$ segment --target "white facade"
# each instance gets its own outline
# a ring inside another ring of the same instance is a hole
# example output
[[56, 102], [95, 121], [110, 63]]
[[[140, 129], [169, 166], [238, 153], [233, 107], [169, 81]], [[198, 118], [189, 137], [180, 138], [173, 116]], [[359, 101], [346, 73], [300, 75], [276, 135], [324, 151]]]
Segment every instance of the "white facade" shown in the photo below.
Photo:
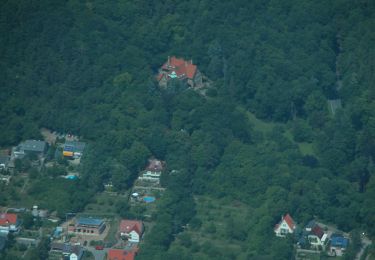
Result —
[[284, 237], [288, 234], [290, 234], [294, 232], [294, 228], [296, 227], [290, 227], [285, 220], [284, 218], [275, 229], [274, 231], [276, 235], [276, 236], [280, 237]]
[[159, 182], [160, 180], [161, 172], [145, 171], [147, 172], [143, 173], [141, 177], [138, 178], [141, 180], [146, 180]]
[[5, 226], [0, 226], [0, 231], [1, 233], [5, 233], [8, 234], [10, 232], [16, 232], [18, 231], [18, 227], [17, 226], [12, 224], [13, 225]]
[[325, 248], [328, 242], [328, 235], [324, 233], [322, 237], [320, 238], [317, 236], [313, 234], [308, 235], [308, 238], [309, 242], [313, 247], [318, 248], [320, 245], [325, 251]]
[[140, 239], [140, 237], [138, 233], [134, 230], [129, 233], [123, 233], [122, 231], [121, 236], [123, 236], [127, 237], [129, 242], [139, 243]]
[[78, 260], [78, 256], [74, 253], [71, 254], [69, 259], [72, 260]]

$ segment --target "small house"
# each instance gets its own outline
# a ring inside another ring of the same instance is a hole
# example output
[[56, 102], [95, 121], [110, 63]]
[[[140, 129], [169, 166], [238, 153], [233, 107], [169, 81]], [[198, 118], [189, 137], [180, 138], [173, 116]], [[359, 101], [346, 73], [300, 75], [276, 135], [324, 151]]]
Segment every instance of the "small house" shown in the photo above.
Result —
[[280, 221], [279, 223], [275, 225], [274, 231], [277, 237], [284, 237], [288, 234], [292, 234], [296, 228], [296, 225], [294, 221], [290, 215], [289, 214], [285, 214], [287, 215], [282, 216]]
[[137, 243], [139, 243], [141, 238], [144, 231], [144, 226], [142, 221], [130, 220], [122, 220], [119, 227], [120, 235], [121, 237], [126, 239], [130, 242]]
[[0, 233], [8, 234], [10, 232], [18, 232], [19, 230], [20, 222], [16, 214], [12, 213], [4, 213], [0, 214]]

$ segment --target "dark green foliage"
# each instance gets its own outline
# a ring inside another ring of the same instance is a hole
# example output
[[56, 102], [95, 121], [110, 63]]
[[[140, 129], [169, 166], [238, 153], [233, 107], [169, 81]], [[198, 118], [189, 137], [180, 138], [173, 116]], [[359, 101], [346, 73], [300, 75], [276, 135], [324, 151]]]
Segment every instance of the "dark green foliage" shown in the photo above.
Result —
[[[52, 211], [57, 209], [60, 216], [81, 210], [95, 192], [102, 191], [104, 183], [112, 182], [117, 192], [128, 190], [151, 156], [166, 160], [168, 168], [162, 178], [162, 185], [168, 189], [160, 199], [154, 228], [147, 236], [139, 255], [140, 259], [192, 258], [192, 252], [211, 258], [221, 258], [219, 247], [213, 243], [193, 244], [182, 233], [181, 244], [168, 250], [169, 246], [189, 222], [188, 228], [199, 230], [202, 224], [195, 214], [194, 194], [240, 201], [254, 209], [254, 216], [245, 223], [225, 223], [228, 239], [250, 244], [243, 253], [249, 259], [291, 259], [292, 241], [273, 239], [272, 228], [282, 213], [290, 212], [297, 221], [304, 222], [316, 216], [345, 230], [362, 227], [374, 237], [374, 189], [375, 129], [374, 53], [373, 49], [375, 5], [370, 1], [239, 1], [199, 1], [191, 0], [175, 3], [168, 1], [117, 1], [105, 2], [94, 0], [89, 3], [80, 1], [40, 1], [36, 3], [24, 1], [7, 1], [0, 7], [0, 68], [2, 72], [0, 105], [0, 146], [14, 145], [27, 138], [40, 139], [40, 127], [82, 135], [89, 143], [80, 167], [81, 181], [71, 181], [53, 177], [66, 174], [61, 165], [39, 173], [31, 169], [31, 186], [26, 192]], [[212, 80], [213, 87], [203, 96], [174, 80], [165, 91], [158, 88], [153, 75], [169, 55], [192, 58], [202, 72]], [[248, 111], [274, 125], [269, 129], [254, 131], [248, 116]], [[6, 204], [9, 197], [19, 199], [17, 191], [1, 185], [0, 204]], [[327, 99], [341, 99], [344, 106], [333, 115], [328, 114]], [[33, 157], [14, 161], [17, 172], [29, 171]], [[300, 142], [313, 144], [313, 152], [307, 154], [300, 151]], [[30, 253], [29, 258], [43, 256], [46, 245]], [[118, 211], [121, 216], [128, 214], [128, 204], [118, 204]], [[233, 259], [239, 255], [228, 249], [223, 258]], [[212, 233], [219, 232], [219, 227], [202, 225]], [[67, 166], [67, 161], [59, 157], [57, 163]], [[48, 152], [48, 159], [52, 159], [53, 149]], [[143, 210], [138, 208], [134, 214], [141, 215]], [[279, 122], [289, 122], [280, 128]]]

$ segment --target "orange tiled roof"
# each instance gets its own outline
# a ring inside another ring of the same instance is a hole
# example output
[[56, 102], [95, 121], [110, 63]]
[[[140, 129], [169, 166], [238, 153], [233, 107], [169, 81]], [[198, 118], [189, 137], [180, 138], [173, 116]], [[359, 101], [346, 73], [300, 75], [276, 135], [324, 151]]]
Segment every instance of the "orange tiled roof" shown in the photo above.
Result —
[[135, 258], [135, 253], [134, 251], [130, 251], [118, 249], [111, 249], [108, 251], [107, 260], [134, 260]]
[[4, 214], [0, 214], [0, 225], [5, 225], [16, 224], [17, 222], [17, 215], [15, 214], [6, 213]]
[[197, 70], [197, 66], [193, 64], [192, 65], [192, 61], [186, 61], [183, 59], [175, 58], [177, 57], [173, 56], [162, 66], [162, 69], [170, 71], [175, 71], [178, 77], [186, 76], [187, 78], [192, 79], [193, 79]]
[[135, 231], [139, 234], [142, 234], [143, 232], [143, 225], [141, 221], [131, 220], [122, 220], [120, 223], [120, 232], [129, 233], [134, 230]]

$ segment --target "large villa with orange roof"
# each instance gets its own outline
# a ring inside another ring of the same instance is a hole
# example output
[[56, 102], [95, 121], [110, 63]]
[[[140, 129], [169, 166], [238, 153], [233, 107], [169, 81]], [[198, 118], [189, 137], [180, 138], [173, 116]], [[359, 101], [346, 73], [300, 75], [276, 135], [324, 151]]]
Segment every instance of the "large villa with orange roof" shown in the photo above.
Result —
[[275, 226], [274, 231], [277, 237], [284, 237], [288, 234], [289, 234], [293, 233], [296, 228], [296, 224], [295, 223], [291, 216], [288, 214], [284, 215], [286, 216], [282, 216], [281, 221]]
[[186, 82], [190, 87], [194, 88], [198, 88], [203, 86], [202, 79], [202, 75], [198, 69], [196, 65], [193, 64], [192, 60], [188, 61], [181, 58], [177, 58], [174, 56], [168, 58], [167, 62], [160, 68], [159, 73], [157, 77], [158, 82], [160, 87], [167, 87], [168, 82], [173, 79], [178, 79], [178, 80]]

